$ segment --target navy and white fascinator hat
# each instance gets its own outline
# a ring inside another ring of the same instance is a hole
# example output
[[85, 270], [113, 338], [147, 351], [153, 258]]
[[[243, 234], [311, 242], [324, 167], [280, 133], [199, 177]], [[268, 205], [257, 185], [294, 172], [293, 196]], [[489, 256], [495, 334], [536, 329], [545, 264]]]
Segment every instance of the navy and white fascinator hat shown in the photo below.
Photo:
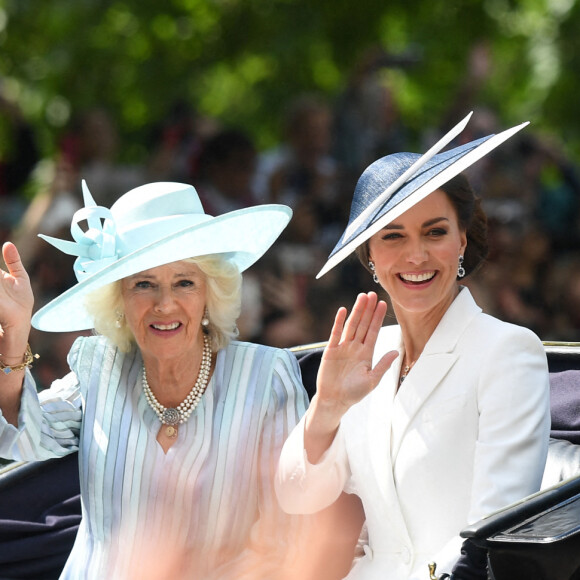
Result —
[[292, 213], [291, 209], [283, 205], [269, 204], [250, 207], [214, 217], [205, 213], [195, 188], [186, 184], [166, 182], [152, 183], [135, 188], [121, 196], [109, 209], [96, 205], [84, 180], [82, 186], [85, 207], [77, 211], [72, 218], [71, 233], [73, 242], [40, 235], [45, 240], [66, 254], [77, 256], [74, 267], [78, 283], [40, 309], [32, 318], [32, 325], [39, 330], [65, 332], [92, 329], [94, 324], [84, 305], [87, 294], [103, 286], [148, 269], [193, 257], [218, 253], [237, 266], [241, 273], [261, 257], [279, 236], [290, 220]]
[[412, 153], [397, 153], [386, 156], [372, 163], [363, 173], [359, 179], [354, 193], [348, 225], [317, 277], [318, 279], [342, 261], [359, 246], [406, 211], [477, 161], [526, 126], [527, 122], [497, 134], [493, 134], [443, 152], [440, 152], [460, 134], [467, 124], [472, 112], [423, 155]]

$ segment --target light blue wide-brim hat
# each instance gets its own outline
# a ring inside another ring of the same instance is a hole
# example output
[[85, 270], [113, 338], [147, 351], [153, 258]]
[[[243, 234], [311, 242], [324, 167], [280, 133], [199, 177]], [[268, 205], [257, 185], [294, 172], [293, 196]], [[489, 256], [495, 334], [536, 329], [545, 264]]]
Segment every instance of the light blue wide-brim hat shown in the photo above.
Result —
[[451, 130], [423, 155], [412, 153], [397, 153], [386, 156], [372, 163], [363, 173], [357, 183], [353, 197], [348, 225], [317, 277], [319, 278], [346, 258], [358, 247], [383, 228], [430, 194], [526, 126], [527, 122], [502, 132], [478, 139], [446, 151], [440, 152], [462, 132], [471, 117], [471, 113]]
[[71, 227], [73, 242], [40, 235], [44, 239], [63, 252], [77, 257], [74, 268], [78, 283], [36, 312], [32, 319], [32, 325], [42, 331], [65, 332], [92, 329], [95, 324], [85, 308], [86, 296], [98, 288], [148, 269], [196, 256], [219, 254], [236, 265], [241, 272], [256, 262], [276, 240], [288, 223], [292, 215], [291, 209], [283, 205], [269, 204], [249, 207], [214, 217], [205, 213], [195, 188], [186, 184], [166, 182], [151, 183], [135, 188], [121, 196], [109, 209], [96, 204], [83, 180], [84, 207], [74, 214]]

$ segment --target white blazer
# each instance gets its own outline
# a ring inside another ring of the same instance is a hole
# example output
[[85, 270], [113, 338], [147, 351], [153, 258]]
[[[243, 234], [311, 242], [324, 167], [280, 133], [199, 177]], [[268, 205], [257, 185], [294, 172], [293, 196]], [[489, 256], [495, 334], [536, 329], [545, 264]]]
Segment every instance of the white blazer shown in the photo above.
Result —
[[428, 562], [437, 561], [437, 573], [450, 572], [460, 553], [460, 529], [480, 518], [539, 489], [547, 453], [550, 426], [548, 369], [543, 344], [533, 332], [483, 314], [467, 288], [463, 288], [440, 322], [400, 389], [396, 391], [404, 347], [399, 326], [382, 328], [375, 350], [375, 363], [386, 351], [398, 349], [401, 353], [376, 389], [346, 413], [331, 447], [317, 465], [308, 464], [303, 443], [303, 418], [284, 445], [277, 478], [277, 494], [282, 507], [290, 513], [311, 513], [331, 504], [343, 490], [359, 495], [365, 508], [368, 540], [364, 555], [349, 573], [348, 580], [403, 580], [428, 579]]

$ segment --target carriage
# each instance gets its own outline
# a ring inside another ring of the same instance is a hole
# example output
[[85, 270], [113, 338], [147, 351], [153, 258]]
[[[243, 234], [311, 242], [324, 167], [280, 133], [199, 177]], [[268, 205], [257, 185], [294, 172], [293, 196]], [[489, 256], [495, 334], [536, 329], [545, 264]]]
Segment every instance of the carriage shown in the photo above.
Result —
[[[544, 343], [549, 365], [552, 400], [552, 434], [542, 490], [465, 528], [460, 534], [488, 550], [490, 575], [493, 580], [580, 580], [580, 343], [552, 343]], [[78, 470], [76, 453], [63, 458], [27, 463], [13, 462], [0, 469], [0, 580], [50, 580], [58, 577], [72, 546], [81, 517]], [[325, 343], [297, 346], [292, 349], [301, 367], [304, 383], [310, 397], [314, 394], [316, 374]]]

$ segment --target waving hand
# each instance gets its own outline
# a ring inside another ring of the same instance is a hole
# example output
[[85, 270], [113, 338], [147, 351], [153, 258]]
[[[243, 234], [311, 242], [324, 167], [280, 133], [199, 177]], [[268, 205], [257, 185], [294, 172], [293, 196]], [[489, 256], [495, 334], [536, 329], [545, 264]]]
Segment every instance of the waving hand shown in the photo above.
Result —
[[322, 358], [317, 379], [317, 391], [308, 411], [305, 429], [305, 445], [309, 461], [315, 464], [331, 443], [344, 413], [353, 405], [361, 400], [375, 388], [398, 354], [396, 350], [388, 352], [372, 368], [372, 359], [375, 345], [382, 322], [387, 310], [386, 303], [377, 299], [376, 292], [358, 295], [352, 311], [348, 319], [346, 308], [340, 308], [337, 313], [329, 341]]
[[317, 396], [321, 402], [343, 406], [345, 411], [360, 400], [374, 389], [397, 355], [396, 351], [388, 352], [372, 369], [372, 358], [377, 337], [387, 309], [385, 302], [377, 300], [377, 295], [373, 292], [358, 296], [350, 316], [346, 317], [347, 313], [345, 307], [338, 310], [328, 345], [325, 349], [317, 379]]
[[5, 357], [16, 355], [21, 358], [25, 349], [30, 328], [30, 322], [34, 300], [28, 275], [22, 263], [15, 245], [7, 241], [2, 248], [3, 257], [8, 271], [0, 270], [0, 324], [2, 328], [0, 339], [0, 352]]

